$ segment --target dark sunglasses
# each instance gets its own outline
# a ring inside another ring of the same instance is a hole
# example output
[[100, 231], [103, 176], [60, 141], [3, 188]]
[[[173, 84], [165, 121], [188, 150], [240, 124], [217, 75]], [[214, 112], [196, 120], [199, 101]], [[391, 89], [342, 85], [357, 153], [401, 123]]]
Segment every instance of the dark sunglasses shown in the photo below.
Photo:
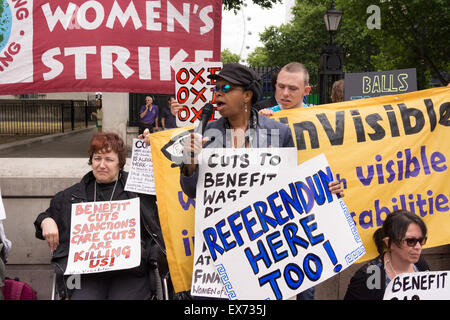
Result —
[[230, 84], [226, 84], [221, 86], [216, 85], [214, 88], [214, 92], [223, 91], [221, 92], [226, 93], [230, 91], [235, 87], [233, 86], [230, 85]]
[[422, 237], [424, 238], [406, 238], [401, 241], [404, 241], [407, 245], [407, 246], [411, 247], [415, 247], [418, 242], [422, 245], [421, 246], [425, 245], [427, 240], [427, 237]]

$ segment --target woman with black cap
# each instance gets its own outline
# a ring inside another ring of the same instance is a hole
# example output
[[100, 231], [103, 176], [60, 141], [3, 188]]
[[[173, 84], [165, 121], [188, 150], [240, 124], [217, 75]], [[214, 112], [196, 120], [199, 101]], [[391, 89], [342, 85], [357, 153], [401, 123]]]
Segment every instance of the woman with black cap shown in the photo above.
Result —
[[[219, 73], [208, 76], [216, 81], [215, 94], [216, 109], [222, 117], [207, 124], [203, 137], [195, 133], [191, 133], [184, 145], [185, 160], [181, 167], [180, 182], [183, 192], [191, 198], [196, 198], [196, 188], [199, 172], [196, 159], [202, 148], [256, 148], [279, 147], [295, 147], [290, 128], [284, 124], [259, 114], [253, 106], [257, 101], [262, 87], [258, 74], [253, 70], [241, 64], [226, 64]], [[331, 192], [343, 196], [343, 192], [338, 181], [333, 181], [328, 185]], [[299, 295], [297, 299], [313, 299], [313, 289], [309, 289]], [[171, 113], [175, 115], [182, 108], [177, 101], [171, 101]]]
[[[257, 102], [262, 88], [260, 78], [255, 71], [243, 65], [237, 64], [225, 64], [219, 73], [210, 75], [209, 78], [216, 80], [215, 95], [216, 109], [222, 117], [217, 120], [208, 123], [203, 136], [192, 132], [185, 144], [184, 153], [187, 159], [182, 165], [180, 179], [182, 190], [191, 198], [196, 198], [196, 186], [198, 178], [198, 171], [197, 156], [203, 148], [256, 148], [279, 147], [295, 147], [290, 128], [286, 125], [274, 120], [258, 114], [257, 110], [251, 107]], [[338, 182], [331, 182], [330, 191], [344, 196], [342, 190]], [[181, 107], [177, 101], [172, 101], [171, 106], [171, 111], [175, 116]]]

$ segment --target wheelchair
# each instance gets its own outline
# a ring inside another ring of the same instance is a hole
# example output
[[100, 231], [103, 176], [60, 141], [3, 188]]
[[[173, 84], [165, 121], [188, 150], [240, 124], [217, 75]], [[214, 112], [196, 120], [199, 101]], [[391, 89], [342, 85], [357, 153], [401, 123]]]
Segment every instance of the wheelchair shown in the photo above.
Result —
[[[149, 273], [151, 296], [150, 300], [172, 300], [176, 295], [171, 280], [165, 250], [154, 242], [150, 240], [144, 248], [141, 254], [144, 259], [140, 262], [146, 264]], [[68, 276], [64, 274], [66, 267], [66, 263], [67, 257], [61, 258], [52, 260], [51, 264], [54, 270], [52, 285], [51, 300], [70, 300], [71, 290], [76, 290], [76, 279], [70, 277], [76, 277], [77, 275]]]
[[[171, 281], [169, 272], [162, 274], [161, 273], [157, 266], [150, 269], [151, 288], [152, 296], [150, 300], [170, 300], [174, 298], [175, 294]], [[76, 285], [75, 287], [68, 286], [68, 283], [72, 284], [77, 282], [70, 278], [71, 276], [65, 276], [63, 271], [59, 265], [52, 263], [55, 272], [53, 273], [51, 289], [51, 300], [70, 300], [70, 291], [76, 289]], [[71, 275], [75, 277], [78, 275]]]

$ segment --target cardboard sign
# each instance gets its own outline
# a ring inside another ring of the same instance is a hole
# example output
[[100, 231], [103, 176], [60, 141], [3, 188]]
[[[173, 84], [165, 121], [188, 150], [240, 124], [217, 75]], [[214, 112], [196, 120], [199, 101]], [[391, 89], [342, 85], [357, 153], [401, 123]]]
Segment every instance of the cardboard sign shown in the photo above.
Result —
[[270, 182], [254, 188], [241, 200], [228, 204], [215, 214], [206, 218], [201, 231], [229, 299], [288, 299], [305, 290], [331, 277], [345, 269], [366, 252], [348, 210], [343, 200], [329, 192], [328, 183], [332, 181], [332, 174], [325, 156], [320, 155], [296, 167], [285, 168]]
[[153, 171], [153, 166], [151, 150], [150, 146], [146, 144], [143, 140], [137, 139], [133, 139], [133, 145], [131, 161], [132, 161], [125, 188], [126, 191], [130, 191], [138, 193], [150, 194], [155, 195], [155, 185]]
[[72, 205], [72, 212], [70, 246], [68, 259], [68, 263], [65, 274], [78, 274], [102, 272], [132, 268], [138, 266], [141, 261], [140, 213], [140, 205], [139, 198], [135, 198], [121, 201], [80, 203]]
[[203, 241], [202, 231], [206, 219], [213, 216], [217, 216], [220, 209], [233, 203], [240, 203], [242, 197], [254, 189], [258, 190], [263, 185], [268, 183], [284, 170], [297, 166], [297, 151], [293, 148], [277, 148], [243, 149], [223, 148], [217, 149], [207, 148], [202, 150], [199, 159], [199, 178], [197, 184], [197, 192], [195, 216], [195, 239], [200, 239], [194, 243], [194, 261], [191, 292], [192, 296], [203, 296], [221, 298], [227, 298], [227, 293], [220, 281], [220, 277], [215, 268], [209, 252]]
[[410, 69], [393, 70], [387, 71], [360, 73], [345, 73], [345, 100], [356, 100], [366, 98], [390, 95], [400, 94], [415, 91], [417, 90], [416, 68], [412, 68]]
[[384, 300], [450, 300], [450, 287], [449, 280], [450, 271], [438, 271], [436, 272], [422, 272], [406, 273], [398, 275], [390, 281], [385, 291]]
[[[190, 126], [198, 124], [201, 119], [202, 108], [205, 104], [214, 102], [214, 91], [215, 81], [208, 78], [208, 75], [218, 73], [222, 67], [222, 62], [203, 62], [201, 63], [178, 63], [171, 65], [175, 71], [175, 84], [176, 100], [182, 105], [182, 109], [178, 113], [176, 117], [176, 122], [178, 127]], [[215, 108], [210, 120], [216, 120], [221, 117]]]

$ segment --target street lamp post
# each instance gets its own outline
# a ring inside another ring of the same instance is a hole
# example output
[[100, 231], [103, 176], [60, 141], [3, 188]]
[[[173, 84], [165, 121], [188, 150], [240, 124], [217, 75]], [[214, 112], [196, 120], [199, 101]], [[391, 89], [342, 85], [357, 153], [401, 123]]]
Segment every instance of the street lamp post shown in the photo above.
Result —
[[328, 103], [328, 93], [329, 83], [332, 83], [344, 77], [343, 68], [343, 59], [344, 61], [343, 48], [339, 45], [334, 43], [334, 36], [339, 27], [343, 13], [335, 8], [335, 1], [333, 0], [330, 8], [324, 15], [324, 19], [327, 31], [330, 33], [330, 43], [322, 45], [322, 48], [319, 65], [319, 85], [320, 103], [324, 104]]

